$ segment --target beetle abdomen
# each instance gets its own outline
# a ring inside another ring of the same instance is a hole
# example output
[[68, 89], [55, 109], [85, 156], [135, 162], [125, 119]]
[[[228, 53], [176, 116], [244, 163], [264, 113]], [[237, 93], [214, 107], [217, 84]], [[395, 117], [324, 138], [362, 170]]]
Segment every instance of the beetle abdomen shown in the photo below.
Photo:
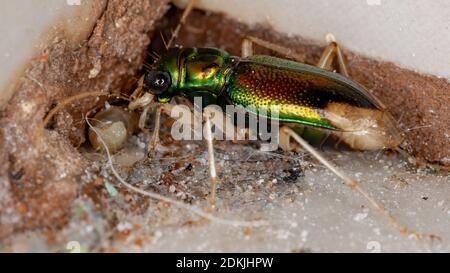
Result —
[[[312, 66], [267, 56], [253, 56], [240, 62], [235, 69], [226, 86], [227, 96], [231, 103], [245, 107], [253, 106], [256, 110], [265, 108], [270, 118], [270, 107], [275, 106], [279, 107], [279, 121], [303, 124], [321, 128], [331, 129], [341, 136], [345, 142], [355, 149], [377, 149], [398, 145], [397, 137], [398, 133], [389, 116], [382, 108], [379, 102], [361, 87], [341, 75]], [[396, 139], [392, 145], [392, 138]]]
[[[336, 102], [345, 103], [354, 106], [368, 108], [377, 108], [370, 97], [365, 96], [360, 92], [354, 92], [355, 87], [351, 86], [345, 82], [341, 82], [335, 77], [335, 73], [325, 71], [321, 74], [315, 73], [319, 69], [311, 66], [298, 63], [294, 63], [297, 69], [293, 69], [292, 62], [271, 57], [262, 59], [268, 62], [277, 59], [278, 65], [261, 62], [261, 56], [255, 56], [239, 63], [229, 81], [227, 88], [227, 94], [232, 103], [246, 107], [251, 105], [260, 108], [264, 108], [272, 106], [280, 106], [279, 120], [284, 121], [294, 122], [332, 129], [338, 129], [325, 118], [323, 111], [330, 102]], [[279, 62], [286, 63], [289, 65], [281, 66]], [[326, 72], [332, 75], [327, 77]]]

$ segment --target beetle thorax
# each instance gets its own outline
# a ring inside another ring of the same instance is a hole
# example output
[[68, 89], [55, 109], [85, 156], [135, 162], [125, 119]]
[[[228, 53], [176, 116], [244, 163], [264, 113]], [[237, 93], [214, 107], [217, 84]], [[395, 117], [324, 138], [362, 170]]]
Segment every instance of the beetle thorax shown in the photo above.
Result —
[[180, 70], [180, 80], [178, 86], [179, 90], [189, 97], [191, 92], [206, 91], [214, 95], [218, 95], [224, 87], [229, 73], [232, 70], [235, 59], [229, 56], [229, 54], [219, 49], [205, 48], [186, 48], [180, 54], [179, 62]]

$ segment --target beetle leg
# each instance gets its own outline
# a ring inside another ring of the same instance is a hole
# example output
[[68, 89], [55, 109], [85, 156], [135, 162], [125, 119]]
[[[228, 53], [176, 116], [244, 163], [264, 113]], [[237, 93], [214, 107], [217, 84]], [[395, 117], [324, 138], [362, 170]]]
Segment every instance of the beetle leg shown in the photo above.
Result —
[[157, 107], [154, 120], [155, 120], [154, 128], [152, 136], [150, 141], [149, 142], [147, 150], [149, 154], [153, 151], [157, 149], [158, 149], [160, 141], [160, 136], [159, 138], [160, 132], [161, 114], [165, 114], [169, 116], [174, 106], [174, 105], [166, 103], [162, 104], [159, 104]]
[[217, 184], [217, 176], [215, 162], [213, 142], [212, 128], [211, 117], [211, 113], [208, 108], [205, 108], [203, 116], [204, 116], [205, 120], [205, 124], [206, 128], [205, 133], [205, 137], [207, 144], [208, 149], [208, 153], [209, 169], [211, 182], [210, 205], [211, 209], [213, 210], [215, 209]]
[[328, 70], [332, 70], [332, 66], [335, 59], [336, 59], [340, 73], [347, 77], [349, 76], [347, 67], [345, 59], [339, 45], [338, 44], [335, 40], [335, 38], [332, 34], [328, 34], [327, 36], [327, 40], [329, 43], [327, 47], [324, 50], [318, 63], [317, 64], [318, 67], [321, 68]]
[[332, 66], [334, 59], [336, 55], [336, 44], [337, 43], [333, 42], [326, 47], [322, 53], [321, 57], [317, 64], [316, 65], [317, 67], [322, 68], [328, 70], [332, 70]]
[[426, 237], [430, 239], [435, 239], [440, 237], [432, 234], [425, 234], [419, 233], [409, 229], [408, 227], [402, 224], [395, 218], [385, 209], [383, 205], [378, 202], [366, 191], [361, 187], [359, 182], [349, 177], [341, 170], [333, 164], [326, 159], [317, 151], [304, 140], [294, 131], [290, 128], [284, 125], [280, 130], [291, 137], [297, 142], [327, 168], [344, 181], [345, 184], [353, 190], [358, 192], [377, 210], [388, 219], [391, 225], [392, 225], [400, 231], [400, 233], [408, 235], [412, 235], [418, 239]]
[[150, 110], [151, 105], [145, 106], [140, 116], [138, 124], [138, 128], [144, 131], [146, 130], [145, 125], [148, 112], [149, 108]]
[[260, 46], [271, 50], [287, 57], [295, 60], [299, 62], [305, 62], [305, 54], [300, 54], [289, 48], [273, 43], [266, 41], [256, 37], [251, 36], [247, 36], [243, 41], [241, 47], [241, 56], [244, 58], [253, 55], [253, 44], [256, 44]]
[[196, 1], [197, 0], [189, 0], [189, 1], [184, 11], [178, 24], [175, 29], [172, 33], [171, 37], [168, 42], [169, 43], [165, 44], [166, 48], [167, 49], [173, 46], [173, 44], [178, 35], [181, 28], [185, 23], [187, 18], [192, 11], [195, 5]]
[[253, 54], [253, 42], [247, 38], [246, 38], [242, 41], [241, 48], [241, 56], [242, 58], [246, 58], [252, 56]]
[[162, 105], [161, 105], [157, 107], [155, 115], [155, 123], [153, 133], [150, 141], [148, 145], [148, 151], [149, 153], [154, 150], [159, 143], [160, 141], [159, 135], [160, 127], [160, 121], [161, 117]]
[[146, 121], [148, 112], [151, 107], [155, 105], [158, 105], [155, 116], [155, 127], [150, 141], [148, 147], [148, 152], [149, 152], [155, 149], [159, 143], [159, 138], [160, 122], [161, 112], [165, 105], [160, 105], [156, 102], [154, 102], [154, 95], [146, 92], [142, 95], [143, 90], [142, 89], [144, 77], [143, 75], [138, 82], [138, 86], [131, 96], [133, 100], [129, 103], [128, 107], [131, 111], [140, 108], [144, 108], [140, 116], [138, 126], [142, 131], [146, 131], [145, 126]]
[[293, 143], [291, 140], [291, 136], [288, 132], [284, 130], [280, 130], [279, 134], [279, 138], [278, 141], [279, 141], [278, 145], [281, 149], [285, 151], [289, 151], [302, 152], [302, 148], [297, 143]]

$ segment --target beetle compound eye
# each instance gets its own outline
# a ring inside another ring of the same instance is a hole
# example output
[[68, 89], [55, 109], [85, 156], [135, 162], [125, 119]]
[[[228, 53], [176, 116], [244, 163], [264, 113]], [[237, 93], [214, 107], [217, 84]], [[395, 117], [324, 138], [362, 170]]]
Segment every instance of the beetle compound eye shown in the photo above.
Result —
[[150, 71], [145, 75], [144, 80], [144, 89], [156, 95], [162, 94], [164, 92], [168, 89], [171, 83], [171, 79], [169, 74], [167, 72], [161, 71]]

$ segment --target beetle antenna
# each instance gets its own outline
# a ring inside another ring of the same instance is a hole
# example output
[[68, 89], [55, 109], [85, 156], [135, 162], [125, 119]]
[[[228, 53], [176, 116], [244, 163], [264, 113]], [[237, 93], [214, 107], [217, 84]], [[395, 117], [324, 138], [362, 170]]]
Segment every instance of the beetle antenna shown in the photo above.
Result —
[[59, 103], [48, 113], [43, 121], [38, 128], [38, 134], [42, 135], [43, 132], [45, 128], [54, 115], [67, 105], [75, 101], [90, 97], [110, 96], [112, 94], [102, 91], [97, 91], [99, 92], [92, 91], [88, 91], [90, 92], [84, 92], [68, 98], [64, 99]]

